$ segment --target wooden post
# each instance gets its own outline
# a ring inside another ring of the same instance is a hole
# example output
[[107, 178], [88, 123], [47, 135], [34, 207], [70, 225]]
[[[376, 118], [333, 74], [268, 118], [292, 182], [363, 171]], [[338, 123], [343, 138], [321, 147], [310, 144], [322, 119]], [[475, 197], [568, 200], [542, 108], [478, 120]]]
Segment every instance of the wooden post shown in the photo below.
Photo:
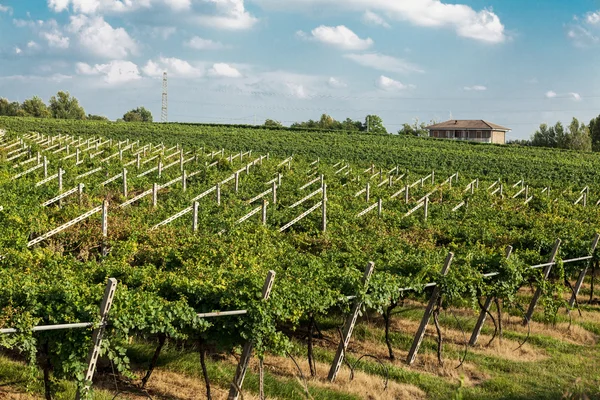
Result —
[[261, 221], [264, 226], [266, 226], [267, 222], [267, 203], [266, 199], [263, 198], [262, 207], [262, 212]]
[[[244, 346], [236, 371], [234, 379], [230, 387], [228, 398], [228, 400], [237, 400], [240, 395], [240, 391], [242, 387], [245, 376], [252, 354], [254, 344], [252, 340], [248, 340]], [[275, 278], [275, 272], [271, 270], [268, 273], [262, 292], [262, 301], [267, 301], [269, 298]]]
[[193, 204], [193, 222], [192, 224], [193, 232], [197, 232], [198, 230], [198, 216], [199, 202], [197, 201], [196, 200]]
[[101, 351], [102, 341], [104, 331], [107, 324], [109, 311], [110, 311], [117, 285], [117, 280], [109, 277], [100, 308], [100, 323], [99, 327], [93, 330], [92, 337], [92, 348], [91, 348], [87, 358], [87, 368], [85, 376], [85, 385], [76, 393], [76, 400], [80, 400], [88, 395], [92, 383], [96, 368], [96, 364]]
[[[493, 296], [488, 296], [485, 302], [484, 307], [481, 311], [470, 339], [469, 344], [471, 346], [475, 345], [477, 341], [480, 334], [482, 328], [484, 324], [490, 307], [493, 300]], [[513, 250], [513, 246], [507, 246], [505, 255], [507, 259], [511, 256]]]
[[[328, 375], [328, 379], [330, 382], [334, 382], [337, 376], [344, 359], [345, 353], [353, 332], [362, 305], [362, 301], [358, 297], [355, 301], [353, 308], [351, 312], [346, 319], [343, 330], [342, 337]], [[374, 262], [368, 262], [363, 278], [363, 285], [365, 289], [368, 285], [369, 281], [374, 270]]]
[[188, 171], [184, 170], [182, 172], [182, 191], [185, 192], [186, 192], [187, 188], [187, 172]]
[[322, 185], [322, 232], [325, 232], [327, 228], [327, 186], [324, 182]]
[[272, 188], [272, 200], [273, 204], [276, 204], [277, 202], [277, 184], [274, 182], [273, 181]]
[[[528, 310], [523, 321], [523, 325], [527, 325], [531, 318], [533, 314], [534, 310], [541, 295], [541, 291], [542, 291], [541, 287], [538, 287], [533, 297]], [[548, 263], [554, 263], [557, 254], [561, 243], [561, 239], [557, 239], [549, 257]], [[549, 265], [544, 268], [542, 279], [547, 280], [551, 270], [552, 266], [553, 265]]]
[[[414, 363], [425, 334], [427, 326], [439, 297], [441, 295], [439, 287], [437, 285], [434, 289], [417, 332], [416, 334], [407, 358], [407, 362], [410, 366]], [[447, 274], [454, 256], [453, 252], [449, 252], [446, 259], [443, 267], [441, 271], [441, 276], [446, 276]]]
[[216, 197], [217, 205], [220, 206], [221, 204], [221, 187], [220, 183], [217, 183], [216, 186]]
[[153, 183], [153, 189], [152, 198], [153, 208], [156, 208], [157, 206], [157, 201], [158, 187], [157, 183]]
[[236, 172], [235, 175], [235, 193], [238, 193], [239, 189], [239, 172]]
[[[580, 290], [584, 280], [585, 276], [590, 265], [594, 261], [590, 260], [586, 263], [585, 268], [581, 270], [576, 283], [574, 287], [572, 296], [569, 302], [570, 307], [573, 307], [575, 304], [576, 298]], [[593, 256], [595, 252], [599, 242], [600, 238], [600, 234], [595, 234], [592, 243], [590, 254]]]
[[366, 201], [368, 204], [370, 197], [370, 183], [367, 183], [366, 186]]
[[128, 196], [128, 191], [127, 176], [127, 172], [128, 172], [126, 168], [123, 168], [122, 176], [123, 182], [123, 194], [124, 198], [127, 198]]

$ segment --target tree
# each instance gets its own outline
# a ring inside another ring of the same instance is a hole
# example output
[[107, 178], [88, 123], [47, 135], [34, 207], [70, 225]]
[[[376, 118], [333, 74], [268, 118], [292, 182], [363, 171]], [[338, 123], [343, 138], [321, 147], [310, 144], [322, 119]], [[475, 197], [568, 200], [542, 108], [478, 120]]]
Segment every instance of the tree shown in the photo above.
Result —
[[429, 137], [429, 132], [426, 128], [427, 125], [424, 123], [419, 123], [418, 118], [413, 125], [407, 124], [409, 123], [404, 123], [402, 128], [398, 132], [399, 135], [406, 135], [424, 137]]
[[589, 131], [591, 139], [592, 145], [592, 150], [597, 152], [600, 151], [600, 116], [598, 116], [590, 121], [589, 127]]
[[549, 147], [557, 147], [556, 131], [554, 127], [549, 128], [547, 124], [542, 123], [539, 128], [533, 135], [530, 143], [534, 146]]
[[568, 148], [573, 150], [584, 151], [588, 151], [588, 152], [592, 150], [592, 143], [588, 128], [585, 124], [579, 122], [576, 117], [574, 118], [569, 126], [569, 139]]
[[20, 108], [20, 106], [18, 102], [11, 102], [5, 98], [0, 98], [0, 116], [17, 116]]
[[24, 116], [34, 117], [39, 118], [50, 118], [51, 114], [48, 108], [41, 98], [37, 96], [35, 96], [32, 98], [24, 101], [21, 107]]
[[556, 147], [565, 149], [568, 148], [569, 141], [569, 137], [565, 131], [563, 126], [561, 122], [557, 122], [553, 128], [554, 129], [554, 133], [556, 140]]
[[143, 107], [139, 107], [129, 111], [122, 117], [125, 122], [152, 122], [153, 118], [151, 112]]
[[365, 120], [365, 124], [366, 130], [368, 134], [388, 134], [388, 133], [384, 125], [382, 120], [379, 116], [375, 115], [367, 115]]
[[73, 97], [67, 92], [59, 91], [56, 96], [54, 96], [50, 99], [49, 106], [52, 117], [59, 119], [76, 119], [81, 120], [87, 118], [84, 109], [80, 105], [77, 99]]
[[345, 131], [356, 132], [362, 131], [364, 129], [363, 125], [361, 121], [355, 121], [348, 117], [345, 121], [341, 122], [341, 129]]
[[268, 119], [264, 122], [263, 126], [267, 127], [276, 128], [280, 128], [284, 126], [278, 121], [270, 119]]
[[110, 121], [109, 120], [107, 117], [98, 115], [88, 114], [87, 117], [88, 120], [106, 121]]

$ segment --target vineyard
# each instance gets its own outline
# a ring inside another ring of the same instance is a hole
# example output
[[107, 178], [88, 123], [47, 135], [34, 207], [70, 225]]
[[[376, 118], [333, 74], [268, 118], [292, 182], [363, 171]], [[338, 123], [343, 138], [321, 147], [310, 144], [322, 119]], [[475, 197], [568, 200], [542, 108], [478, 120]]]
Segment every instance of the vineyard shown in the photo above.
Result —
[[[0, 118], [0, 303], [0, 390], [56, 398], [294, 398], [553, 398], [600, 395], [600, 385], [590, 367], [599, 362], [600, 309], [594, 293], [600, 213], [599, 156], [564, 151], [458, 143], [427, 139], [183, 125], [139, 124]], [[515, 384], [513, 374], [532, 372], [538, 375]]]

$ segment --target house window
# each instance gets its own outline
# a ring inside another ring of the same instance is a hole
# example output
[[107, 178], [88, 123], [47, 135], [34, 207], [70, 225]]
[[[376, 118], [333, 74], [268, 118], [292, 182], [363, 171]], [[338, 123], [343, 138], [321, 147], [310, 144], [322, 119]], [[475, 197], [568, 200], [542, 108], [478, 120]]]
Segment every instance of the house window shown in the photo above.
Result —
[[470, 133], [469, 131], [469, 138], [471, 139], [475, 139], [476, 137], [476, 132], [471, 131]]
[[452, 138], [452, 131], [446, 131], [446, 137], [448, 138]]
[[433, 137], [439, 137], [439, 131], [434, 131], [433, 133]]
[[457, 138], [459, 138], [460, 139], [462, 135], [461, 136], [461, 131], [455, 131], [454, 137]]
[[482, 138], [482, 132], [480, 131], [476, 131], [476, 138], [478, 139]]

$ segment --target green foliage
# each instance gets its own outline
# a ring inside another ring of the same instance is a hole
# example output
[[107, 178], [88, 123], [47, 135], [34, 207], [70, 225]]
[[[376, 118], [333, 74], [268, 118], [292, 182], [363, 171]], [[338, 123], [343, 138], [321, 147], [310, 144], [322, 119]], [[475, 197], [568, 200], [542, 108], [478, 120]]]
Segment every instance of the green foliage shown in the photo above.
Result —
[[67, 92], [59, 91], [56, 96], [52, 96], [49, 102], [49, 108], [53, 118], [58, 119], [70, 119], [81, 120], [87, 118], [84, 109], [79, 104], [78, 100]]
[[103, 121], [109, 121], [109, 119], [107, 117], [98, 115], [88, 114], [86, 119], [88, 120]]
[[[403, 124], [403, 126], [398, 132], [399, 135], [406, 135], [422, 137], [429, 137], [429, 132], [426, 128], [427, 124], [423, 123], [419, 123], [418, 118], [413, 125], [407, 123]], [[431, 121], [430, 126], [436, 123]]]
[[365, 122], [366, 130], [368, 134], [374, 134], [383, 135], [388, 133], [384, 125], [382, 120], [379, 116], [375, 115], [366, 115]]
[[22, 105], [21, 108], [25, 116], [40, 118], [50, 118], [51, 114], [48, 108], [40, 97], [35, 96], [31, 99], [25, 100]]
[[263, 125], [266, 127], [275, 128], [279, 128], [284, 126], [278, 121], [270, 119], [266, 119]]
[[143, 107], [139, 107], [131, 110], [124, 114], [123, 121], [128, 122], [152, 122], [153, 118], [150, 111]]

